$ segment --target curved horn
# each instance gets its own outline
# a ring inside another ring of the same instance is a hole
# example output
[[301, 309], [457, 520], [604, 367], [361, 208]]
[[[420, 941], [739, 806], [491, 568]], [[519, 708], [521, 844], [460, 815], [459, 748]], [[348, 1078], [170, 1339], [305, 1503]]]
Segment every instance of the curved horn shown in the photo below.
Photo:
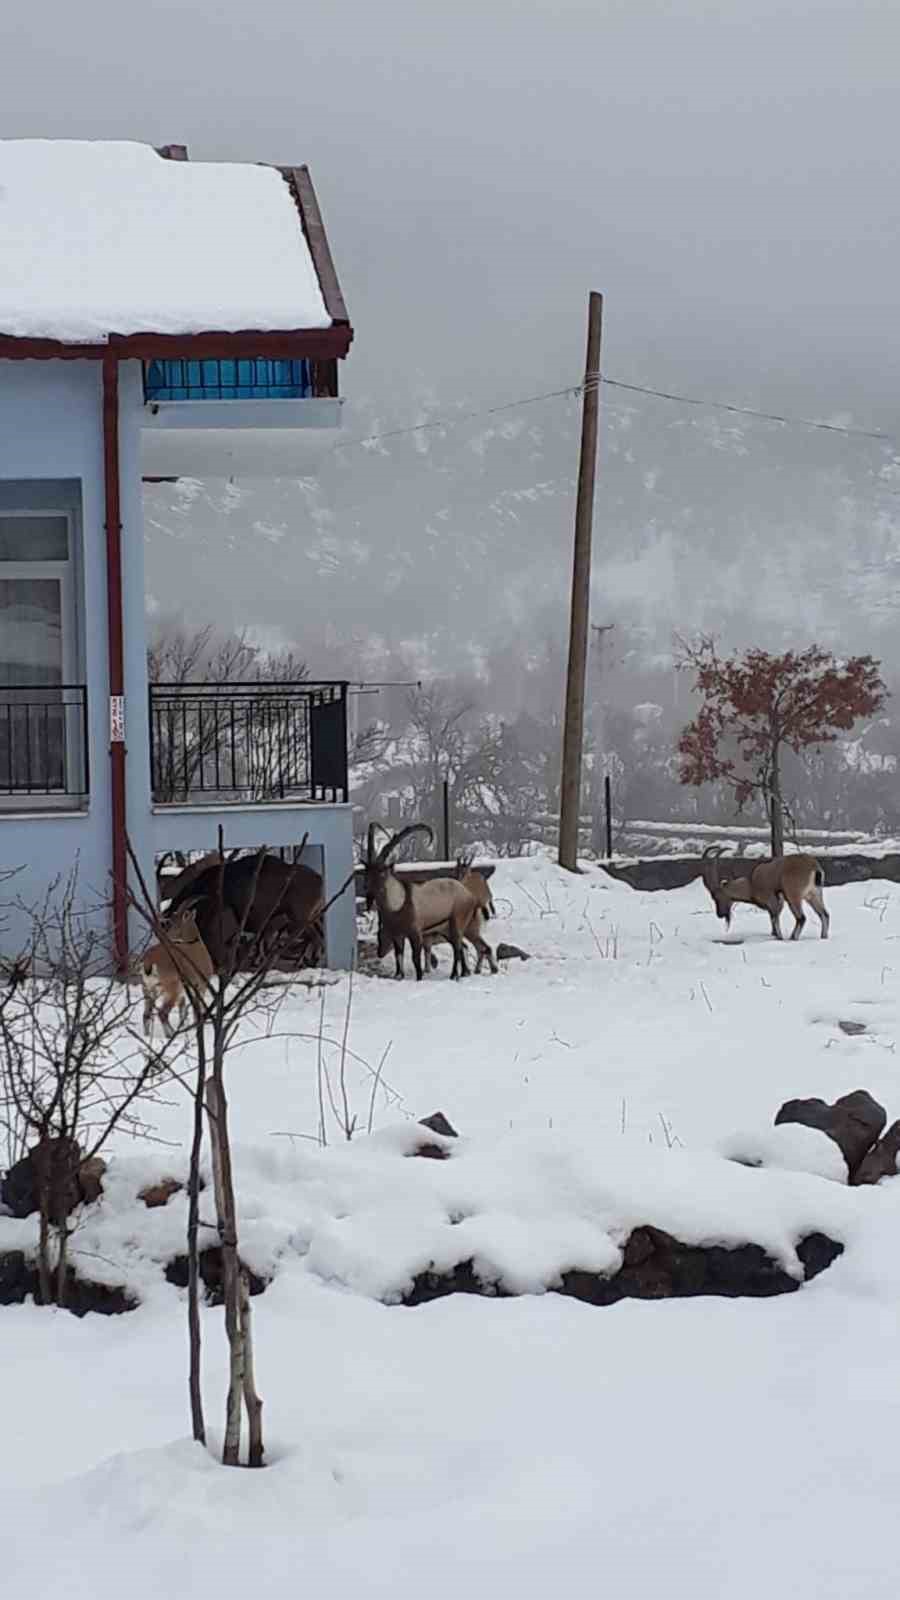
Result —
[[388, 841], [382, 848], [377, 857], [377, 865], [384, 865], [388, 857], [402, 843], [409, 837], [420, 832], [426, 834], [430, 843], [434, 842], [434, 833], [429, 825], [422, 823], [416, 823], [405, 827], [390, 837]]
[[703, 849], [701, 861], [701, 875], [704, 883], [711, 894], [715, 895], [715, 889], [721, 881], [721, 874], [719, 862], [723, 846], [711, 845]]

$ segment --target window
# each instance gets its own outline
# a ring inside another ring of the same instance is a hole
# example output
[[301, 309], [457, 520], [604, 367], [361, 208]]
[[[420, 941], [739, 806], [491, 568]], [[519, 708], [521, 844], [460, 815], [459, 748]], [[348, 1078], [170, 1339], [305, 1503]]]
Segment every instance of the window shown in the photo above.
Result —
[[[86, 794], [86, 692], [80, 683], [75, 584], [75, 517], [69, 510], [4, 509], [4, 501], [24, 499], [8, 485], [0, 485], [0, 800], [21, 802], [23, 796], [76, 797]], [[32, 484], [30, 491], [39, 505], [42, 486]]]

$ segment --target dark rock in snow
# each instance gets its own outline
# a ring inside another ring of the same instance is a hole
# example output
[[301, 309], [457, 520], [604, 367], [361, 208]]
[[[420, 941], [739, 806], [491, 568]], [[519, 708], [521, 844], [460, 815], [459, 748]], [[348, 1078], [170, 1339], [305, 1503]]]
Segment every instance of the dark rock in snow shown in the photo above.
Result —
[[87, 1159], [80, 1164], [77, 1178], [81, 1199], [85, 1204], [92, 1203], [99, 1199], [103, 1192], [102, 1179], [107, 1169], [107, 1164], [99, 1155]]
[[[757, 1244], [749, 1243], [729, 1248], [718, 1246], [686, 1246], [662, 1230], [647, 1226], [633, 1229], [624, 1247], [622, 1268], [612, 1275], [576, 1270], [566, 1272], [559, 1283], [548, 1286], [551, 1290], [597, 1306], [611, 1305], [625, 1298], [656, 1299], [709, 1295], [723, 1297], [766, 1297], [795, 1291], [802, 1286]], [[476, 1275], [473, 1260], [465, 1260], [446, 1273], [425, 1272], [417, 1276], [403, 1303], [411, 1307], [453, 1293], [508, 1297], [509, 1292], [495, 1282], [485, 1282]], [[804, 1281], [809, 1281], [823, 1271], [842, 1253], [843, 1245], [815, 1232], [799, 1242], [796, 1249], [804, 1268]]]
[[[76, 1276], [74, 1269], [69, 1267], [64, 1308], [80, 1318], [91, 1311], [103, 1315], [115, 1315], [135, 1310], [139, 1302], [121, 1286], [100, 1284]], [[39, 1303], [39, 1283], [36, 1263], [26, 1257], [25, 1252], [14, 1250], [0, 1253], [0, 1305], [21, 1304], [30, 1295]]]
[[520, 959], [524, 961], [531, 959], [530, 955], [515, 945], [502, 942], [496, 946], [495, 956], [498, 961], [505, 961], [513, 959]]
[[441, 1111], [437, 1111], [429, 1116], [418, 1120], [421, 1126], [428, 1128], [433, 1132], [446, 1137], [458, 1137], [457, 1131], [450, 1123]]
[[78, 1178], [78, 1169], [81, 1163], [81, 1149], [73, 1139], [59, 1137], [44, 1139], [30, 1149], [25, 1157], [10, 1168], [0, 1184], [0, 1198], [14, 1217], [24, 1218], [40, 1210], [40, 1189], [45, 1183], [48, 1187], [50, 1220], [55, 1223], [62, 1222], [82, 1199]]
[[170, 1177], [165, 1177], [155, 1184], [148, 1185], [139, 1192], [138, 1199], [142, 1200], [148, 1209], [165, 1207], [172, 1196], [182, 1190], [184, 1186], [181, 1182]]
[[[223, 1299], [223, 1271], [221, 1246], [215, 1245], [201, 1251], [199, 1255], [199, 1273], [206, 1292], [207, 1303], [215, 1305], [221, 1304]], [[179, 1254], [167, 1263], [165, 1270], [166, 1281], [177, 1287], [186, 1288], [188, 1284], [188, 1262], [186, 1254]], [[242, 1268], [247, 1276], [250, 1296], [262, 1294], [267, 1286], [268, 1280], [258, 1275], [242, 1262]]]
[[849, 1019], [838, 1019], [838, 1026], [843, 1033], [850, 1037], [854, 1037], [862, 1035], [867, 1032], [867, 1024]]
[[818, 1098], [792, 1100], [784, 1103], [775, 1117], [775, 1124], [794, 1123], [810, 1127], [828, 1134], [842, 1151], [851, 1181], [864, 1156], [882, 1133], [887, 1119], [885, 1110], [867, 1091], [859, 1090], [841, 1097], [831, 1105]]
[[853, 1185], [877, 1184], [882, 1178], [897, 1176], [897, 1158], [900, 1153], [900, 1121], [895, 1121], [865, 1156], [850, 1180]]

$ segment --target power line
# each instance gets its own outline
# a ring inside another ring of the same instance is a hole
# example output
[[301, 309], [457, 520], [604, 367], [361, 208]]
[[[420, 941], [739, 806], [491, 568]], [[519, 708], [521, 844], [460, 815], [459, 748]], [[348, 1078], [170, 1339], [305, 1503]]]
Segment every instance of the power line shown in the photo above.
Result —
[[584, 384], [580, 383], [566, 388], [532, 395], [489, 408], [470, 411], [384, 431], [336, 442], [332, 447], [333, 451], [427, 430], [455, 426], [465, 421], [493, 415], [549, 399], [564, 397], [574, 397], [583, 392]]
[[601, 378], [600, 382], [604, 387], [647, 395], [683, 404], [728, 412], [774, 422], [784, 425], [816, 429], [851, 436], [889, 442], [896, 442], [890, 434], [884, 432], [854, 428], [826, 422], [774, 413], [715, 400], [709, 400], [661, 390], [607, 378]]
[[834, 423], [770, 412], [719, 400], [688, 395], [600, 376], [565, 388], [525, 396], [493, 407], [471, 410], [370, 434], [337, 441], [331, 448], [331, 452], [431, 430], [451, 428], [466, 422], [514, 410], [543, 401], [561, 398], [575, 398], [597, 385], [611, 389], [648, 396], [670, 402], [773, 422], [783, 426], [798, 427], [893, 444], [898, 442], [895, 436], [885, 432], [844, 426]]

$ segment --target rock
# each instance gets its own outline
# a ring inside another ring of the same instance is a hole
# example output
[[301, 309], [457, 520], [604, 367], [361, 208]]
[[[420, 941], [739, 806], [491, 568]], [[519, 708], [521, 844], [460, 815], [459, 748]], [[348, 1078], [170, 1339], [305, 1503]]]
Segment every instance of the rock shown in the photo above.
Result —
[[[624, 1245], [622, 1266], [613, 1276], [578, 1270], [566, 1271], [558, 1283], [548, 1285], [549, 1290], [598, 1306], [611, 1305], [625, 1298], [660, 1299], [706, 1295], [726, 1297], [766, 1297], [796, 1291], [802, 1285], [754, 1242], [728, 1249], [721, 1246], [686, 1246], [660, 1229], [647, 1226], [634, 1229]], [[444, 1273], [425, 1272], [418, 1275], [402, 1303], [414, 1306], [455, 1292], [505, 1298], [510, 1294], [501, 1284], [480, 1279], [470, 1258]], [[842, 1253], [843, 1245], [815, 1232], [802, 1239], [795, 1248], [804, 1268], [804, 1282], [820, 1274]]]
[[882, 1133], [887, 1120], [885, 1110], [867, 1091], [859, 1090], [841, 1097], [832, 1105], [819, 1098], [793, 1100], [784, 1103], [775, 1117], [775, 1126], [785, 1123], [798, 1123], [827, 1133], [840, 1148], [846, 1162], [850, 1181], [863, 1158]]
[[900, 1121], [895, 1121], [880, 1139], [868, 1152], [856, 1170], [851, 1180], [854, 1185], [876, 1184], [883, 1178], [897, 1176], [897, 1158], [900, 1153]]
[[[71, 1266], [68, 1271], [64, 1309], [79, 1317], [93, 1311], [102, 1315], [115, 1315], [135, 1310], [139, 1302], [122, 1286], [99, 1284], [76, 1276]], [[27, 1259], [23, 1251], [0, 1252], [0, 1306], [23, 1303], [28, 1296], [32, 1296], [38, 1304], [39, 1287], [36, 1263]]]
[[498, 961], [505, 961], [513, 959], [520, 959], [524, 961], [531, 959], [530, 955], [514, 945], [502, 942], [497, 945], [495, 952], [495, 956]]
[[145, 1186], [138, 1194], [138, 1199], [142, 1200], [149, 1209], [164, 1207], [172, 1196], [182, 1190], [184, 1186], [181, 1182], [170, 1177], [165, 1177], [155, 1184]]
[[442, 1112], [438, 1111], [420, 1120], [420, 1125], [429, 1129], [433, 1132], [446, 1137], [458, 1137], [457, 1131]]
[[103, 1192], [102, 1179], [107, 1169], [107, 1162], [98, 1155], [87, 1159], [80, 1164], [78, 1172], [78, 1183], [83, 1203], [92, 1203], [99, 1199]]
[[850, 1037], [855, 1037], [867, 1033], [867, 1024], [849, 1019], [838, 1019], [838, 1026], [843, 1033]]
[[[207, 1303], [214, 1305], [221, 1304], [223, 1296], [222, 1285], [223, 1272], [221, 1246], [215, 1245], [202, 1250], [199, 1255], [199, 1273], [206, 1292]], [[171, 1284], [180, 1288], [186, 1288], [188, 1284], [188, 1263], [186, 1254], [179, 1254], [165, 1265], [165, 1278]], [[268, 1281], [254, 1272], [242, 1262], [242, 1269], [247, 1275], [250, 1296], [255, 1296], [264, 1292]]]
[[82, 1199], [77, 1173], [81, 1162], [81, 1150], [76, 1141], [70, 1138], [58, 1137], [43, 1140], [29, 1150], [26, 1156], [10, 1168], [0, 1184], [0, 1199], [14, 1217], [24, 1218], [40, 1210], [40, 1188], [47, 1186], [50, 1221], [57, 1224], [63, 1221]]

